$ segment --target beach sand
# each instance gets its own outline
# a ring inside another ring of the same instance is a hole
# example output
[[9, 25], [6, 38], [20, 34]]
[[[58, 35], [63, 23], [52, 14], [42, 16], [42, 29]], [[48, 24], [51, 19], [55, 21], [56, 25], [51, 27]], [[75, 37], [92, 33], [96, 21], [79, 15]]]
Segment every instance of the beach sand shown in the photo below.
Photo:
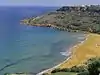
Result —
[[69, 68], [73, 66], [82, 64], [83, 63], [88, 59], [92, 57], [99, 57], [100, 55], [100, 35], [96, 34], [88, 34], [88, 36], [87, 36], [85, 41], [83, 41], [79, 44], [73, 47], [72, 50], [72, 54], [69, 60], [65, 60], [60, 66], [57, 67], [59, 68]]
[[100, 57], [100, 35], [96, 34], [90, 34], [92, 33], [88, 34], [87, 33], [86, 38], [84, 41], [80, 41], [82, 42], [78, 44], [71, 48], [71, 55], [68, 57], [70, 58], [68, 58], [63, 62], [59, 64], [58, 65], [53, 67], [53, 68], [48, 69], [37, 74], [38, 75], [42, 75], [44, 73], [49, 73], [50, 75], [50, 72], [56, 68], [71, 68], [69, 67], [80, 65], [87, 61], [87, 59], [94, 57]]

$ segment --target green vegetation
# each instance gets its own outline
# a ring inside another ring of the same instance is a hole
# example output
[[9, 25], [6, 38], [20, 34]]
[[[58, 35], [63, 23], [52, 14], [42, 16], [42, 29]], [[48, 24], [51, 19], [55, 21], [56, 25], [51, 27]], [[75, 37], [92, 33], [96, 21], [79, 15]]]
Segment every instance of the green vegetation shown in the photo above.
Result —
[[48, 13], [39, 17], [31, 18], [26, 19], [21, 21], [23, 23], [29, 25], [37, 26], [37, 24], [40, 24], [42, 27], [42, 24], [44, 24], [43, 26], [56, 28], [60, 30], [71, 31], [75, 32], [79, 31], [83, 31], [95, 33], [100, 33], [100, 5], [92, 5], [88, 6], [65, 6], [61, 8], [56, 10], [56, 11]]
[[70, 68], [65, 68], [61, 69], [59, 68], [55, 69], [50, 73], [62, 72], [82, 72], [87, 71], [86, 67], [84, 66], [74, 66]]
[[[65, 68], [65, 69], [55, 69], [51, 72], [52, 73], [52, 75], [57, 75], [58, 74], [59, 75], [60, 73], [63, 73], [67, 75], [68, 71], [69, 73], [73, 73], [78, 75], [99, 75], [100, 74], [100, 58], [97, 57], [89, 59], [86, 63], [84, 63], [84, 66], [81, 65], [81, 66], [74, 66], [70, 68]], [[61, 74], [62, 75], [62, 74]], [[71, 75], [71, 74], [70, 74]], [[73, 74], [72, 75], [73, 75]]]
[[89, 59], [87, 63], [88, 67], [87, 69], [88, 69], [90, 75], [99, 75], [100, 71], [99, 67], [100, 69], [100, 58], [91, 58], [93, 59]]

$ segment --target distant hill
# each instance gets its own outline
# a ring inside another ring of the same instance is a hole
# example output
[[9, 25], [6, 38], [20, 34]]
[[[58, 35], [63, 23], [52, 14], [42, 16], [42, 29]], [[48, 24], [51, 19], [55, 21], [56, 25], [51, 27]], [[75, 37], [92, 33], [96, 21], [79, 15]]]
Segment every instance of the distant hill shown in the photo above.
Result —
[[77, 32], [78, 31], [83, 31], [95, 33], [100, 33], [100, 5], [92, 5], [86, 6], [88, 5], [84, 5], [80, 6], [64, 6], [58, 9], [53, 12], [47, 13], [43, 15], [37, 17], [33, 17], [22, 20], [21, 23], [28, 24], [26, 25], [39, 26], [43, 26], [56, 28], [60, 30], [71, 31]]

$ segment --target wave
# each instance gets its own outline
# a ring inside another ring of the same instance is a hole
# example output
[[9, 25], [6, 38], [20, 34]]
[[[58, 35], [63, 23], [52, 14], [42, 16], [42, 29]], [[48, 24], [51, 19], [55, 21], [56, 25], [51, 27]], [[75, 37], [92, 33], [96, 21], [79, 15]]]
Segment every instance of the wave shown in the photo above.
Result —
[[68, 57], [71, 53], [70, 50], [69, 52], [61, 52], [60, 51], [61, 55]]

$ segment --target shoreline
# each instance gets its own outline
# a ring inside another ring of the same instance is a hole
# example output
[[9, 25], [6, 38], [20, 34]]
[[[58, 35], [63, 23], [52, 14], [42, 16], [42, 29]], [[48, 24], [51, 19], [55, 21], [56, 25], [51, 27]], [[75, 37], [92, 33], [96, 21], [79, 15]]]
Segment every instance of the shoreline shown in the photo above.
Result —
[[68, 58], [64, 60], [64, 61], [53, 67], [40, 72], [35, 75], [41, 75], [45, 73], [49, 73], [53, 70], [57, 68], [60, 68], [61, 65], [67, 62], [68, 62], [68, 60], [72, 58], [72, 56], [74, 53], [75, 52], [74, 49], [75, 48], [81, 45], [88, 39], [89, 35], [90, 34], [83, 34], [85, 35], [85, 39], [84, 40], [80, 42], [75, 45], [74, 45], [70, 48], [69, 49], [69, 54], [65, 57], [69, 57]]
[[[74, 48], [79, 47], [81, 45], [88, 39], [89, 35], [88, 33], [86, 36], [85, 34], [85, 38], [84, 41], [82, 41], [78, 43], [72, 47], [70, 48], [71, 52], [70, 50], [71, 54], [69, 58], [70, 60], [72, 58], [72, 54], [73, 56], [76, 50], [74, 50]], [[67, 58], [66, 60], [62, 62], [60, 66], [58, 67], [59, 69], [61, 65], [67, 62], [68, 62]]]
[[89, 35], [88, 33], [84, 41], [80, 41], [82, 42], [76, 45], [72, 48], [73, 51], [72, 52], [71, 59], [67, 61], [58, 67], [58, 68], [62, 69], [63, 68], [71, 68], [73, 66], [77, 66], [84, 65], [85, 62], [89, 59], [95, 57], [100, 57], [100, 35], [96, 34], [89, 33]]
[[69, 57], [66, 59], [61, 63], [53, 67], [48, 69], [36, 74], [37, 75], [42, 75], [42, 74], [51, 72], [52, 70], [57, 68], [64, 63], [70, 59], [70, 57]]

